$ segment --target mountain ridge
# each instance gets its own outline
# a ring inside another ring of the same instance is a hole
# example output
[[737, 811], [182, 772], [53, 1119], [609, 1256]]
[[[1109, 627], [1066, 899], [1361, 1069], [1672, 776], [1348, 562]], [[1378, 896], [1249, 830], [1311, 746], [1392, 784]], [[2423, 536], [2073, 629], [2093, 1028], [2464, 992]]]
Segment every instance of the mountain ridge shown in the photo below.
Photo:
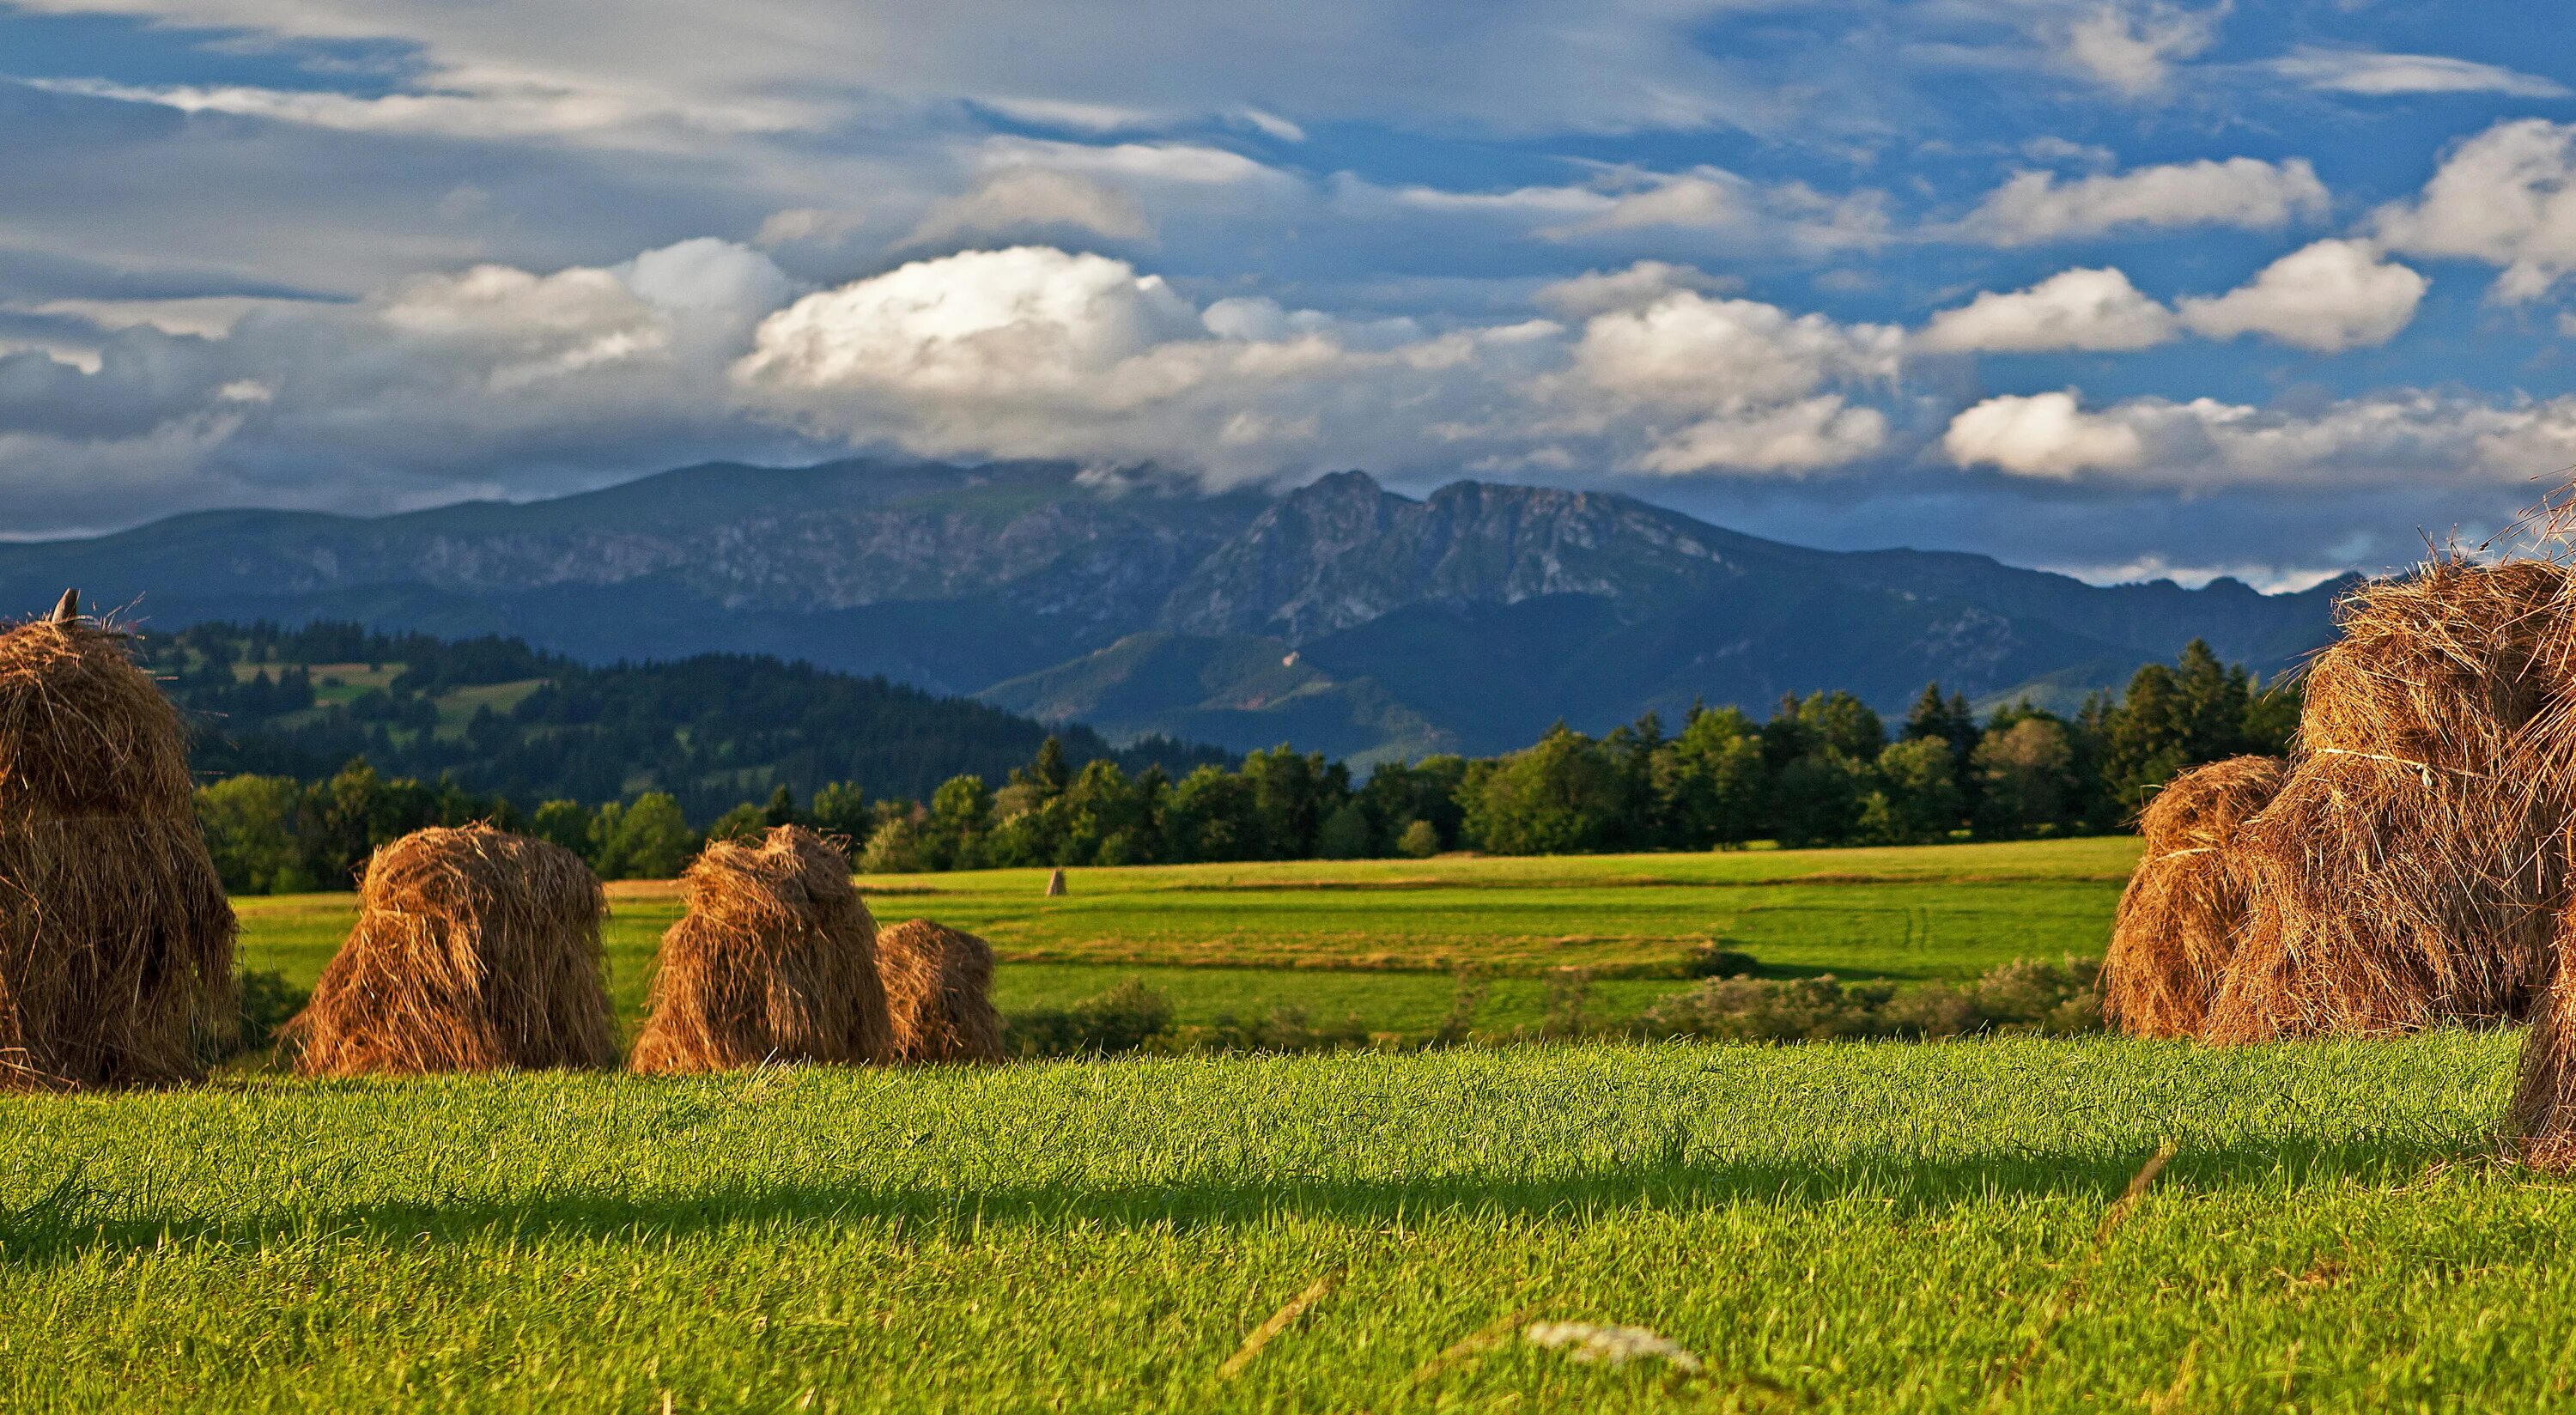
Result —
[[308, 512], [202, 511], [87, 540], [0, 545], [0, 603], [40, 607], [69, 584], [166, 627], [210, 620], [341, 620], [452, 636], [505, 633], [588, 662], [762, 652], [1090, 723], [1118, 741], [1157, 731], [1240, 749], [1283, 741], [1356, 759], [1518, 747], [1559, 717], [1587, 730], [1701, 701], [1762, 711], [1782, 693], [1843, 687], [1890, 711], [1931, 678], [1990, 702], [2026, 691], [2060, 706], [2198, 638], [2269, 675], [2326, 640], [2337, 582], [2294, 595], [2262, 595], [2239, 583], [2096, 585], [1956, 551], [1812, 549], [1764, 539], [1617, 493], [1457, 480], [1416, 499], [1348, 470], [1284, 492], [1201, 493], [1149, 477], [1099, 478], [1067, 463], [946, 464], [859, 458], [802, 469], [702, 463], [547, 502], [469, 502], [372, 518]]

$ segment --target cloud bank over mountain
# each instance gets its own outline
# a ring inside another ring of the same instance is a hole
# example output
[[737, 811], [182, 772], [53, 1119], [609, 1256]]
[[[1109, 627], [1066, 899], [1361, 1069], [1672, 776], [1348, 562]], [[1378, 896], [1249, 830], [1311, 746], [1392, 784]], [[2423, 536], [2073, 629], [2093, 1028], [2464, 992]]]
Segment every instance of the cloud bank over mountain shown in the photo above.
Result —
[[789, 461], [857, 451], [1064, 459], [1230, 487], [1362, 466], [1417, 488], [1466, 474], [1609, 487], [1810, 542], [1960, 546], [2046, 566], [2225, 568], [2284, 583], [2403, 559], [2426, 528], [2493, 526], [2576, 458], [2576, 410], [2561, 392], [2576, 299], [2576, 76], [2515, 45], [2503, 5], [2244, 7], [2088, 0], [1897, 4], [1341, 5], [1226, 17], [1149, 0], [930, 8], [767, 0], [748, 8], [542, 0], [502, 13], [409, 0], [37, 0], [0, 11], [12, 213], [0, 228], [0, 516], [21, 537], [121, 525], [174, 510], [240, 504], [370, 510], [561, 492], [697, 456]]

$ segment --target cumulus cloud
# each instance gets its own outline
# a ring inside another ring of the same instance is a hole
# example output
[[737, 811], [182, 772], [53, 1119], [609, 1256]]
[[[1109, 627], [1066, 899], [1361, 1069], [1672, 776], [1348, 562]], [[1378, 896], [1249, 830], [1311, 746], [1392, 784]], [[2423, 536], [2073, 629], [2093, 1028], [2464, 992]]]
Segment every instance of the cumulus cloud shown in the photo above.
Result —
[[2449, 57], [2303, 46], [2269, 65], [2275, 73], [2316, 90], [2368, 96], [2487, 93], [2526, 98], [2556, 98], [2568, 96], [2569, 89], [2553, 80], [2493, 65]]
[[1565, 318], [1580, 319], [1607, 312], [1642, 307], [1675, 292], [1732, 293], [1743, 283], [1734, 277], [1712, 275], [1694, 267], [1655, 260], [1641, 260], [1619, 270], [1589, 272], [1545, 285], [1533, 297], [1542, 308]]
[[2088, 412], [2072, 390], [1990, 398], [1956, 414], [1941, 442], [1948, 459], [1960, 467], [1991, 466], [2012, 476], [2061, 480], [2093, 480], [2198, 491], [2240, 487], [2298, 488], [2339, 494], [2425, 484], [2514, 486], [2576, 463], [2576, 395], [2543, 400], [2493, 399], [2404, 388], [2338, 401], [2319, 407], [2258, 407], [2205, 398], [2182, 401], [2140, 397]]
[[1103, 256], [1027, 246], [926, 260], [800, 300], [765, 321], [734, 377], [746, 396], [822, 435], [889, 440], [916, 452], [1164, 462], [1234, 480], [1333, 464], [1554, 463], [1575, 455], [1638, 472], [1799, 471], [1849, 462], [1884, 445], [1886, 419], [1851, 393], [1896, 374], [1897, 331], [1796, 315], [1759, 302], [1714, 298], [1646, 272], [1627, 282], [1628, 303], [1593, 314], [1578, 331], [1547, 320], [1429, 333], [1402, 321], [1362, 325], [1256, 300], [1224, 300], [1202, 312], [1158, 278]]
[[2216, 340], [2254, 333], [2322, 354], [2384, 344], [2410, 323], [2428, 285], [2422, 274], [2384, 258], [2370, 242], [2329, 238], [2275, 260], [2247, 284], [2218, 297], [2184, 299], [2177, 306], [2182, 323], [2196, 333]]
[[2082, 14], [2064, 27], [2061, 54], [2071, 69], [2131, 99], [2149, 96], [2167, 87], [2171, 63], [2204, 53], [2215, 40], [2217, 22], [2227, 8], [2224, 4], [2208, 11], [2192, 11], [2161, 3], [2141, 7], [2104, 3]]
[[1990, 193], [1956, 228], [1957, 235], [1997, 245], [2014, 246], [2146, 229], [2213, 226], [2276, 230], [2300, 219], [2322, 215], [2330, 202], [2328, 192], [2307, 161], [2295, 158], [2279, 163], [2243, 157], [2153, 166], [2062, 181], [2053, 172], [2021, 172]]
[[973, 190], [935, 205], [910, 234], [908, 244], [932, 243], [968, 234], [994, 235], [1069, 228], [1119, 240], [1143, 240], [1152, 236], [1154, 228], [1139, 205], [1127, 195], [1081, 175], [1038, 167], [1021, 166], [1002, 169], [984, 178]]
[[2175, 338], [2175, 319], [2163, 306], [2138, 291], [2121, 270], [2106, 268], [2067, 270], [2025, 290], [2008, 293], [1984, 292], [1965, 306], [1937, 313], [1917, 337], [1917, 347], [1933, 352], [2029, 352], [2055, 350], [2121, 351], [2152, 347]]
[[2086, 470], [2126, 470], [2142, 462], [2146, 445], [2135, 427], [2119, 418], [2083, 413], [2073, 391], [2054, 391], [2028, 396], [2009, 395], [1988, 399], [1956, 414], [1943, 435], [1943, 448], [1954, 464], [1964, 467], [1991, 465], [2015, 476], [2067, 478]]
[[2492, 292], [2502, 302], [2523, 302], [2541, 296], [2576, 267], [2576, 126], [2526, 118], [2499, 123], [2464, 142], [2445, 159], [2415, 201], [2387, 206], [2375, 215], [2375, 233], [2390, 249], [2421, 256], [2473, 259], [2502, 268]]

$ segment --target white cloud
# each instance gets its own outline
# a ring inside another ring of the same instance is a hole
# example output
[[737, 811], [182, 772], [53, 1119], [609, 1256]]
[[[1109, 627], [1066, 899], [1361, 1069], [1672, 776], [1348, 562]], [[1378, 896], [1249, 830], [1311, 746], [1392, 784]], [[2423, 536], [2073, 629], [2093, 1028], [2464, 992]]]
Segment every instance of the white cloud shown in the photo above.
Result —
[[2256, 407], [2203, 398], [2183, 402], [2145, 397], [2086, 412], [2072, 391], [1990, 398], [1955, 415], [1942, 441], [1950, 461], [1962, 467], [1991, 465], [2010, 475], [2059, 480], [2083, 479], [2199, 491], [2239, 486], [2289, 487], [2336, 494], [2431, 485], [2515, 487], [2576, 464], [2576, 395], [2538, 401], [2399, 389], [2311, 407]]
[[935, 242], [966, 234], [1004, 234], [1057, 228], [1086, 231], [1117, 240], [1142, 240], [1153, 236], [1153, 225], [1132, 197], [1079, 174], [1021, 165], [988, 174], [973, 190], [934, 205], [908, 237], [908, 243]]
[[2322, 354], [2386, 343], [2411, 321], [2428, 284], [2417, 271], [2383, 258], [2372, 244], [2357, 240], [2321, 240], [2272, 262], [2249, 283], [2217, 298], [2185, 298], [2177, 305], [2182, 322], [2195, 333], [2216, 340], [2253, 332]]
[[465, 89], [358, 96], [327, 90], [284, 90], [245, 86], [137, 86], [90, 79], [37, 79], [24, 82], [48, 91], [164, 107], [187, 113], [208, 113], [362, 133], [419, 134], [468, 139], [554, 138], [613, 148], [665, 149], [685, 145], [682, 134], [722, 137], [784, 132], [816, 126], [825, 112], [816, 106], [748, 96], [722, 102], [693, 103], [617, 84], [573, 87], [543, 82], [496, 80]]
[[1304, 143], [1308, 135], [1301, 126], [1279, 115], [1255, 108], [1243, 110], [1240, 116], [1246, 122], [1272, 138], [1291, 143]]
[[1850, 395], [1895, 376], [1898, 332], [1791, 314], [1773, 306], [1630, 282], [1640, 302], [1593, 315], [1577, 333], [1547, 320], [1429, 333], [1404, 320], [1361, 325], [1256, 299], [1225, 300], [1200, 312], [1159, 279], [1107, 258], [1025, 246], [924, 261], [801, 300], [768, 319], [734, 377], [745, 396], [817, 432], [945, 455], [1052, 456], [1202, 469], [1225, 480], [1337, 465], [1522, 464], [1586, 457], [1595, 465], [1661, 473], [1725, 470], [1791, 472], [1844, 463], [1880, 450], [1886, 418]]
[[2021, 172], [1993, 191], [1956, 227], [1956, 234], [1992, 244], [2012, 246], [2146, 229], [2210, 226], [2276, 230], [2298, 219], [2322, 215], [2329, 204], [2328, 192], [2307, 161], [2295, 158], [2278, 164], [2240, 157], [2153, 166], [2065, 181], [2048, 172]]
[[[1537, 234], [1556, 241], [1642, 231], [1692, 232], [1812, 252], [1874, 248], [1889, 239], [1891, 225], [1882, 192], [1860, 191], [1833, 198], [1799, 181], [1764, 185], [1722, 169], [1704, 166], [1673, 175], [1629, 167], [1606, 168], [1593, 188], [1581, 189], [1590, 201], [1565, 203], [1582, 208], [1581, 218], [1538, 230]], [[1523, 200], [1542, 189], [1522, 189]]]
[[2506, 303], [2535, 299], [2576, 268], [2576, 126], [2526, 119], [2499, 123], [2464, 142], [2445, 159], [2414, 202], [2392, 204], [2375, 214], [2375, 234], [2391, 249], [2420, 256], [2468, 258], [2503, 268], [2492, 293]]
[[2164, 4], [2135, 7], [2102, 3], [2067, 24], [2062, 37], [2062, 54], [2071, 69], [2132, 99], [2153, 95], [2166, 87], [2171, 63], [2203, 53], [2214, 41], [2217, 21], [2225, 13], [2226, 5], [2207, 11], [2191, 11]]
[[218, 296], [159, 299], [61, 299], [46, 301], [26, 308], [29, 314], [68, 316], [109, 331], [145, 325], [167, 333], [219, 337], [229, 333], [242, 317], [256, 310], [286, 308], [307, 302], [260, 297]]
[[1106, 178], [1196, 186], [1292, 185], [1296, 179], [1274, 168], [1222, 148], [1179, 142], [1147, 143], [1131, 142], [1100, 145], [997, 136], [981, 145], [977, 158], [986, 169], [1039, 168]]
[[1654, 260], [1641, 260], [1619, 270], [1590, 272], [1545, 285], [1534, 294], [1536, 304], [1563, 318], [1580, 319], [1611, 311], [1640, 308], [1675, 292], [1729, 293], [1741, 287], [1741, 281], [1732, 277], [1711, 275], [1694, 267]]
[[[1393, 121], [1516, 132], [1614, 132], [1778, 122], [1781, 97], [1694, 42], [1694, 30], [1737, 0], [1605, 0], [1578, 13], [1514, 5], [1467, 11], [1431, 0], [1322, 0], [1289, 8], [1240, 8], [1211, 24], [1203, 6], [1111, 0], [987, 4], [968, 12], [937, 5], [849, 5], [832, 0], [768, 0], [718, 7], [682, 0], [631, 0], [608, 23], [595, 5], [577, 0], [528, 0], [502, 8], [420, 0], [28, 0], [35, 13], [126, 13], [181, 29], [227, 31], [290, 41], [375, 44], [416, 59], [421, 91], [475, 100], [523, 90], [585, 104], [659, 104], [703, 120], [768, 121], [789, 94], [869, 95], [819, 103], [798, 120], [800, 131], [824, 131], [868, 101], [923, 105], [964, 99], [1032, 121], [1096, 132], [1166, 121], [1168, 115], [1234, 115], [1255, 95], [1264, 112], [1292, 121]], [[565, 116], [579, 133], [607, 131], [587, 110]]]
[[773, 212], [764, 219], [754, 239], [754, 245], [766, 248], [805, 244], [829, 247], [843, 243], [868, 223], [866, 214], [855, 210], [809, 207], [792, 207]]
[[1965, 467], [1991, 464], [2011, 475], [2065, 479], [2086, 470], [2126, 470], [2142, 462], [2146, 447], [2138, 431], [2120, 418], [2082, 413], [2071, 390], [2026, 396], [2009, 395], [1988, 399], [1956, 414], [1944, 434], [1942, 447], [1954, 464]]
[[2114, 351], [2144, 349], [2175, 338], [2175, 318], [2161, 305], [2139, 292], [2120, 269], [2105, 268], [2067, 270], [2027, 289], [2010, 293], [1981, 292], [1969, 305], [1936, 313], [1916, 340], [1918, 347], [1937, 352], [2029, 352], [2053, 350]]
[[2269, 65], [2275, 73], [2316, 90], [2371, 96], [2485, 93], [2527, 98], [2565, 98], [2570, 90], [2553, 80], [2493, 65], [2449, 57], [2302, 46]]

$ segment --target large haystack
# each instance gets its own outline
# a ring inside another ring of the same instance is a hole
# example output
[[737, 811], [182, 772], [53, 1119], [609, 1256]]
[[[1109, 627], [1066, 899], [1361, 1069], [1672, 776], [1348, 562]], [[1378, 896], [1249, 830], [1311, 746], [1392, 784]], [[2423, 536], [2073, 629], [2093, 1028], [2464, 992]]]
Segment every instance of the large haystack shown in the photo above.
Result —
[[885, 991], [878, 974], [876, 927], [852, 880], [848, 860], [828, 841], [801, 826], [775, 827], [758, 845], [713, 841], [682, 876], [688, 913], [665, 934], [652, 987], [650, 1013], [631, 1060], [634, 1070], [651, 1073], [724, 1070], [780, 1061], [871, 1063], [890, 1061], [894, 1053]]
[[2447, 1021], [2484, 1021], [2525, 1015], [2542, 981], [2566, 877], [2557, 841], [2567, 822], [2566, 794], [2530, 770], [2536, 731], [2556, 701], [2547, 648], [2576, 602], [2568, 571], [2549, 562], [2517, 561], [2489, 568], [2442, 560], [2405, 579], [2376, 582], [2348, 597], [2339, 613], [2343, 638], [2317, 658], [2306, 677], [2297, 764], [2271, 804], [2238, 833], [2230, 855], [2243, 869], [2254, 908], [2203, 1031], [2211, 1041], [2241, 1042], [2333, 1032], [2386, 1033]]
[[2179, 776], [2157, 793], [2141, 817], [2144, 856], [2123, 895], [2103, 968], [2105, 1012], [2113, 1024], [2134, 1035], [2153, 1037], [2197, 1036], [2251, 906], [2244, 877], [2230, 850], [2239, 827], [2273, 800], [2288, 772], [2278, 758], [2246, 756], [2209, 764]]
[[60, 1089], [169, 1083], [197, 1079], [233, 1023], [234, 920], [194, 818], [182, 728], [177, 713], [127, 653], [128, 635], [77, 614], [76, 596], [68, 594], [53, 616], [0, 631], [0, 1089]]
[[924, 919], [913, 919], [884, 930], [878, 938], [879, 964], [890, 1009], [897, 1055], [905, 1063], [998, 1062], [1006, 1059], [1001, 1019], [991, 1000], [994, 965], [992, 950], [983, 939]]
[[358, 922], [318, 982], [311, 1004], [286, 1029], [301, 1075], [413, 1074], [522, 1068], [611, 1067], [617, 1063], [617, 1032], [604, 986], [600, 928], [606, 905], [600, 884], [580, 858], [560, 846], [479, 825], [419, 830], [374, 851], [363, 878]]

